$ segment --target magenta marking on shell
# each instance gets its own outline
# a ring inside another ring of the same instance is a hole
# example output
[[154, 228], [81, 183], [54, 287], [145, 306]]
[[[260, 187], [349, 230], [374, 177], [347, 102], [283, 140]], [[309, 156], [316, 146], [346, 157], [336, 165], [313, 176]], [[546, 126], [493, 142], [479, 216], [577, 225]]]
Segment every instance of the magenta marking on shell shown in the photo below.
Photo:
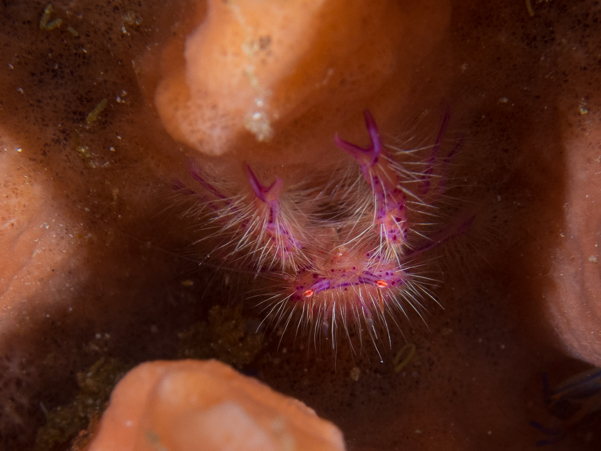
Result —
[[244, 169], [252, 189], [256, 197], [264, 203], [277, 203], [283, 186], [283, 182], [281, 178], [277, 177], [273, 183], [268, 187], [261, 184], [252, 170], [249, 165], [245, 163], [244, 165]]
[[367, 130], [370, 137], [370, 146], [364, 149], [356, 145], [343, 140], [336, 133], [334, 139], [336, 144], [340, 149], [344, 150], [353, 156], [358, 162], [366, 179], [369, 181], [369, 170], [378, 163], [379, 157], [383, 149], [381, 138], [374, 118], [370, 111], [366, 109], [364, 112], [364, 116]]
[[296, 238], [289, 221], [283, 217], [280, 200], [280, 196], [283, 188], [283, 182], [281, 178], [277, 177], [273, 183], [269, 186], [262, 185], [248, 164], [244, 163], [244, 169], [250, 185], [257, 201], [261, 203], [267, 211], [261, 211], [261, 208], [257, 208], [257, 214], [261, 217], [263, 232], [266, 234], [268, 243], [264, 243], [270, 246], [275, 257], [279, 259], [283, 267], [297, 267], [296, 259], [300, 260], [298, 263], [306, 264], [305, 258], [301, 254], [302, 242]]
[[370, 146], [364, 149], [356, 145], [346, 142], [335, 135], [335, 142], [338, 147], [347, 152], [356, 159], [360, 166], [364, 178], [371, 188], [374, 198], [374, 224], [379, 230], [380, 235], [389, 246], [398, 247], [406, 242], [407, 236], [407, 227], [406, 196], [401, 187], [401, 181], [397, 173], [389, 166], [390, 158], [386, 155], [376, 123], [371, 113], [365, 109], [364, 114], [366, 126], [370, 137]]
[[387, 288], [391, 289], [400, 287], [405, 283], [408, 277], [401, 269], [392, 265], [384, 265], [383, 267], [358, 269], [358, 268], [349, 269], [337, 268], [324, 273], [311, 271], [303, 271], [299, 273], [292, 285], [294, 285], [294, 291], [290, 296], [290, 300], [296, 302], [304, 301], [306, 297], [305, 293], [310, 292], [312, 297], [321, 294], [326, 295], [336, 290], [340, 293], [351, 290], [359, 291], [363, 288], [376, 288], [378, 289]]

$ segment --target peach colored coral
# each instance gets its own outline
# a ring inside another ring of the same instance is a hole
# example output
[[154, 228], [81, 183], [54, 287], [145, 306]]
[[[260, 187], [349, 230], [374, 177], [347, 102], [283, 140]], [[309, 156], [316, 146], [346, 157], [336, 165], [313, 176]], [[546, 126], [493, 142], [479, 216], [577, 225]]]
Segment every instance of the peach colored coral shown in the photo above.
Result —
[[334, 425], [318, 417], [314, 411], [301, 402], [278, 393], [254, 379], [240, 374], [228, 366], [215, 360], [206, 361], [187, 360], [172, 362], [161, 361], [142, 364], [126, 375], [113, 392], [110, 404], [102, 419], [98, 435], [89, 451], [162, 450], [182, 451], [189, 450], [273, 451], [282, 450], [303, 450], [320, 451], [344, 449], [342, 434]]

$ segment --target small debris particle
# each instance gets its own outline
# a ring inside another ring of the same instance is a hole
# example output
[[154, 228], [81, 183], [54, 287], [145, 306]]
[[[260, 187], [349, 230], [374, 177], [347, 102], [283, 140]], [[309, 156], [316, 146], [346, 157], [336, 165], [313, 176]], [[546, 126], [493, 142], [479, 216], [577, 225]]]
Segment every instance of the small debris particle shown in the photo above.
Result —
[[89, 147], [81, 143], [81, 137], [78, 131], [75, 129], [75, 134], [74, 147], [80, 156], [86, 163], [89, 167], [94, 168], [98, 167], [93, 159], [94, 155], [90, 152]]
[[361, 372], [360, 368], [356, 367], [353, 367], [350, 372], [350, 377], [353, 381], [357, 382], [359, 379]]
[[20, 87], [18, 87], [17, 90], [20, 94], [24, 94], [24, 92], [22, 88]]
[[589, 260], [589, 262], [593, 263], [597, 263], [597, 257], [595, 255], [591, 255], [588, 260]]
[[98, 119], [100, 114], [106, 107], [108, 102], [107, 98], [104, 98], [98, 103], [94, 109], [88, 115], [86, 119], [87, 124], [90, 124], [94, 122]]
[[534, 15], [534, 11], [531, 2], [531, 0], [526, 0], [526, 6], [529, 14], [532, 18]]
[[61, 23], [62, 25], [62, 19], [60, 18], [58, 18], [47, 24], [46, 29], [47, 30], [51, 30], [60, 27]]
[[75, 147], [77, 151], [85, 162], [87, 163], [89, 167], [94, 168], [96, 168], [96, 163], [92, 160], [93, 157], [89, 150], [89, 146], [80, 145]]
[[67, 30], [73, 35], [78, 38], [79, 34], [73, 27], [69, 26], [68, 26]]
[[126, 12], [122, 17], [123, 21], [128, 24], [134, 24], [136, 19], [135, 14], [132, 12]]
[[22, 152], [22, 147], [21, 149], [20, 147], [16, 149], [18, 151], [16, 152], [20, 152], [18, 153]]
[[49, 23], [50, 17], [53, 11], [53, 7], [52, 4], [48, 4], [45, 9], [40, 20], [39, 24], [39, 28], [43, 30], [52, 30], [60, 27], [63, 22], [61, 18], [58, 18], [50, 22]]
[[416, 346], [412, 343], [408, 343], [398, 352], [393, 360], [394, 370], [397, 374], [406, 366], [410, 363], [414, 356], [416, 351]]
[[189, 279], [188, 279], [181, 282], [181, 285], [185, 287], [192, 287], [194, 285], [194, 281]]
[[39, 28], [42, 29], [46, 29], [50, 16], [53, 11], [53, 7], [51, 3], [46, 6], [39, 23]]

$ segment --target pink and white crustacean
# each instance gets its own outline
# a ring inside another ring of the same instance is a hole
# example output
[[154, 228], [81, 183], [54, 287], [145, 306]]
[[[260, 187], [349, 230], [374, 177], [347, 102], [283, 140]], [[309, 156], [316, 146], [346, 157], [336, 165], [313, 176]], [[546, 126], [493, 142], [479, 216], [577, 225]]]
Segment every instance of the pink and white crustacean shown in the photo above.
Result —
[[243, 168], [247, 183], [246, 187], [231, 186], [231, 182], [215, 179], [195, 166], [191, 171], [196, 184], [192, 188], [176, 182], [177, 190], [196, 197], [195, 213], [206, 216], [218, 229], [212, 236], [221, 240], [217, 247], [223, 251], [221, 262], [243, 271], [253, 271], [273, 281], [271, 290], [260, 303], [266, 313], [265, 321], [308, 334], [314, 342], [325, 336], [335, 347], [338, 335], [357, 336], [361, 342], [365, 333], [375, 343], [384, 334], [390, 341], [389, 320], [400, 327], [398, 315], [408, 317], [407, 308], [413, 310], [421, 317], [425, 308], [422, 303], [425, 298], [435, 299], [429, 289], [439, 281], [425, 275], [423, 254], [452, 237], [465, 232], [471, 220], [463, 221], [442, 231], [432, 227], [434, 213], [432, 204], [444, 184], [446, 165], [457, 147], [442, 160], [439, 156], [442, 138], [449, 122], [449, 112], [445, 110], [440, 131], [434, 145], [419, 150], [428, 152], [425, 156], [384, 145], [373, 116], [367, 109], [363, 114], [371, 144], [365, 149], [340, 139], [336, 133], [334, 141], [337, 147], [351, 155], [357, 164], [346, 165], [344, 170], [333, 171], [329, 181], [318, 188], [308, 189], [285, 183], [277, 174], [268, 185], [260, 180], [249, 164], [244, 163]]

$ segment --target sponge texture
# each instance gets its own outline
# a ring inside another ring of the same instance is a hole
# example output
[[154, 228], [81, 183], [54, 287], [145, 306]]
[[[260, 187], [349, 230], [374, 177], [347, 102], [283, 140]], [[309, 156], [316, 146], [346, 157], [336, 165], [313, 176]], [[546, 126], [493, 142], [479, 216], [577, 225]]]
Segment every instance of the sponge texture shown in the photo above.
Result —
[[314, 411], [299, 401], [280, 394], [251, 378], [243, 376], [226, 365], [214, 360], [208, 361], [187, 361], [145, 363], [132, 370], [119, 384], [113, 392], [110, 404], [102, 420], [98, 435], [89, 451], [116, 451], [169, 449], [178, 451], [202, 449], [208, 451], [226, 450], [249, 451], [259, 450], [272, 451], [292, 449], [317, 451], [344, 450], [342, 434], [334, 425], [317, 417]]
[[[412, 2], [406, 2], [403, 8], [395, 1], [364, 1], [322, 0], [318, 1], [298, 0], [245, 0], [233, 2], [210, 0], [206, 15], [186, 38], [182, 58], [180, 45], [168, 45], [163, 56], [163, 78], [156, 91], [155, 102], [160, 116], [168, 132], [178, 140], [206, 154], [219, 155], [230, 151], [240, 137], [252, 137], [257, 142], [270, 142], [280, 129], [301, 117], [314, 108], [319, 108], [319, 118], [340, 118], [340, 113], [332, 115], [336, 110], [361, 111], [369, 99], [394, 77], [393, 92], [407, 87], [409, 78], [407, 61], [413, 61], [429, 50], [433, 42], [439, 40], [448, 20], [448, 2], [434, 1], [427, 13], [423, 7], [412, 8]], [[400, 44], [411, 40], [414, 55], [407, 57], [407, 51], [399, 51]], [[413, 29], [414, 21], [425, 21], [430, 27]]]

